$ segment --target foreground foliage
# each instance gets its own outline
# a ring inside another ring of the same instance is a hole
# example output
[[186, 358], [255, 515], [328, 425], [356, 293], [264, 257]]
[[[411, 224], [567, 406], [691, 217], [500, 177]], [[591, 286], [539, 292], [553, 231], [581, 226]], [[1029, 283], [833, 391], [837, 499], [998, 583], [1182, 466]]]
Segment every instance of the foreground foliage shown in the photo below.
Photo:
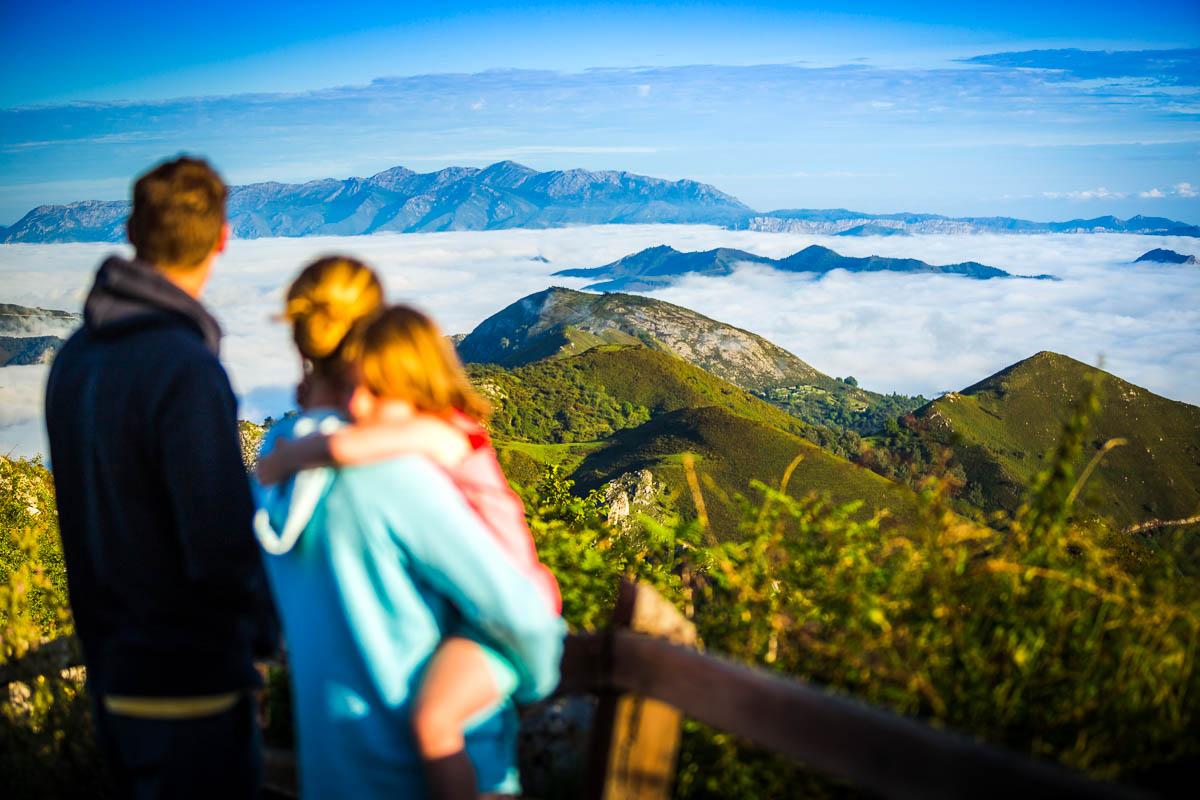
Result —
[[[1200, 597], [1194, 528], [1137, 540], [1074, 513], [1092, 466], [1078, 467], [1095, 451], [1089, 425], [1099, 409], [1096, 392], [1086, 393], [1015, 513], [990, 517], [986, 525], [956, 515], [950, 503], [953, 475], [922, 480], [918, 514], [899, 525], [882, 513], [864, 519], [854, 503], [837, 505], [820, 496], [797, 497], [787, 490], [791, 469], [777, 487], [754, 483], [749, 497], [725, 497], [697, 463], [685, 458], [687, 518], [611, 529], [600, 491], [578, 496], [562, 471], [552, 467], [525, 495], [539, 552], [561, 581], [565, 616], [575, 630], [601, 627], [609, 616], [618, 579], [626, 575], [653, 585], [693, 616], [706, 649], [847, 693], [872, 703], [1108, 779], [1129, 780], [1148, 768], [1200, 754]], [[3, 461], [0, 515], [0, 663], [19, 656], [33, 644], [69, 632], [49, 477], [37, 461]], [[0, 701], [0, 771], [13, 777], [17, 795], [61, 793], [92, 782], [96, 769], [77, 681], [54, 675]], [[676, 795], [686, 798], [774, 798], [848, 792], [726, 735], [687, 723]], [[714, 516], [712, 509], [726, 504], [731, 512]]]
[[[67, 605], [66, 578], [58, 534], [51, 477], [39, 460], [0, 458], [0, 666], [22, 657], [41, 644], [74, 632]], [[0, 686], [0, 775], [4, 776], [5, 791], [16, 797], [102, 796], [104, 785], [94, 747], [80, 669], [60, 674], [52, 671], [30, 682]]]
[[[754, 499], [733, 498], [740, 511], [737, 536], [718, 535], [700, 520], [672, 525], [649, 523], [641, 532], [620, 534], [589, 525], [585, 514], [561, 520], [554, 513], [568, 501], [544, 503], [535, 528], [540, 550], [562, 580], [568, 620], [579, 628], [602, 623], [612, 583], [622, 572], [652, 583], [691, 611], [707, 649], [818, 683], [885, 707], [1108, 779], [1129, 778], [1148, 768], [1200, 752], [1200, 672], [1195, 665], [1200, 634], [1200, 593], [1169, 541], [1129, 543], [1121, 534], [1071, 517], [1083, 483], [1074, 468], [1088, 443], [1088, 423], [1098, 409], [1094, 391], [1083, 399], [1018, 512], [981, 525], [954, 514], [948, 502], [950, 478], [929, 478], [922, 484], [922, 512], [911, 525], [882, 529], [880, 518], [856, 520], [853, 505], [833, 506], [819, 497], [796, 499], [781, 486], [754, 485]], [[682, 759], [678, 794], [683, 797], [782, 797], [811, 792], [814, 783], [797, 768], [748, 749], [727, 737], [690, 724]], [[562, 497], [565, 488], [552, 475], [540, 498]]]

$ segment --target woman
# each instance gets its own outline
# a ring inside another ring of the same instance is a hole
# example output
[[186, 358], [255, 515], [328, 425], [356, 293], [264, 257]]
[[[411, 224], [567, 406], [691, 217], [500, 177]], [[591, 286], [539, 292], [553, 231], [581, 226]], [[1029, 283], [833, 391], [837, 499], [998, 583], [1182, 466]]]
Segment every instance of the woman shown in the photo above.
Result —
[[[516, 715], [512, 700], [532, 701], [546, 695], [556, 684], [564, 626], [535, 587], [513, 565], [442, 469], [422, 455], [408, 455], [364, 466], [305, 471], [277, 489], [261, 489], [258, 526], [284, 627], [291, 665], [302, 793], [309, 797], [471, 797], [480, 792], [512, 793], [518, 789], [515, 765]], [[377, 396], [355, 384], [344, 355], [354, 325], [379, 310], [383, 294], [377, 278], [362, 263], [335, 257], [310, 264], [288, 291], [287, 314], [306, 368], [301, 415], [274, 426], [263, 445], [266, 454], [278, 440], [338, 429], [352, 398], [360, 413], [385, 418], [411, 414], [412, 403]], [[460, 750], [423, 762], [411, 730], [414, 702], [432, 656], [451, 635], [465, 635], [485, 656], [499, 702], [473, 720]], [[456, 387], [461, 397], [471, 396], [469, 385]]]

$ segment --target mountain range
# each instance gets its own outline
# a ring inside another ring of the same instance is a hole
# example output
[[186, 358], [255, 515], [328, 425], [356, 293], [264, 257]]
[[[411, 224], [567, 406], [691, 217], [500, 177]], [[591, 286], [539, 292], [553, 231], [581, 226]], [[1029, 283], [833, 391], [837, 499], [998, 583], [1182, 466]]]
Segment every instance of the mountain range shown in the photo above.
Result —
[[[416, 232], [556, 227], [566, 225], [621, 223], [692, 223], [731, 224], [751, 211], [738, 200], [707, 185], [689, 180], [671, 181], [624, 172], [574, 170], [539, 172], [508, 160], [485, 168], [453, 167], [430, 173], [420, 173], [398, 166], [366, 178], [325, 179], [299, 184], [269, 182], [229, 187], [228, 214], [233, 235], [242, 238], [369, 234], [379, 232]], [[123, 202], [87, 201], [37, 207], [0, 235], [3, 242], [121, 241], [129, 206]]]
[[[1004, 217], [953, 218], [930, 214], [871, 214], [841, 209], [758, 212], [714, 187], [690, 179], [673, 181], [618, 171], [557, 170], [542, 172], [507, 160], [484, 168], [453, 167], [422, 174], [398, 165], [366, 178], [320, 179], [298, 184], [267, 182], [229, 187], [228, 214], [234, 235], [241, 238], [503, 229], [615, 223], [698, 223], [741, 229], [862, 236], [878, 236], [926, 233], [979, 233], [1112, 232], [1200, 236], [1200, 226], [1154, 217], [1137, 216], [1125, 221], [1114, 217], [1043, 223]], [[0, 243], [121, 242], [129, 206], [125, 201], [82, 200], [65, 204], [37, 206], [10, 227], [0, 227]]]
[[868, 232], [886, 228], [894, 230], [901, 234], [1035, 233], [1122, 233], [1200, 237], [1200, 226], [1159, 217], [1135, 216], [1125, 220], [1112, 216], [1054, 222], [1039, 222], [1007, 217], [951, 217], [934, 214], [908, 213], [871, 214], [843, 209], [791, 209], [749, 215], [738, 222], [735, 227], [756, 231], [843, 235], [878, 235]]
[[[585, 288], [602, 291], [648, 291], [672, 285], [685, 275], [727, 276], [742, 264], [760, 264], [783, 272], [825, 273], [839, 269], [854, 272], [870, 272], [883, 271], [956, 275], [977, 279], [1016, 277], [1003, 270], [974, 262], [968, 262], [946, 265], [932, 265], [919, 260], [881, 257], [847, 257], [823, 246], [813, 245], [784, 258], [775, 259], [732, 248], [720, 248], [699, 252], [683, 252], [664, 245], [646, 249], [600, 267], [561, 270], [555, 276], [605, 279]], [[1038, 275], [1037, 279], [1053, 279], [1047, 275]]]

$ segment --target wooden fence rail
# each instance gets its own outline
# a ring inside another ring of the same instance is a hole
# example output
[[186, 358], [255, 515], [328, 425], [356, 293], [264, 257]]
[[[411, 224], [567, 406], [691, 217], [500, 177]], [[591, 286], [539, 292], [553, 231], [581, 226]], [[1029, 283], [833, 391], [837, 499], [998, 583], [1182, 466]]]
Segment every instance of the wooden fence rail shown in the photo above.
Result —
[[[885, 797], [906, 798], [1128, 798], [1140, 796], [1127, 787], [1097, 782], [1058, 766], [980, 744], [965, 737], [828, 692], [800, 681], [696, 651], [690, 624], [647, 587], [622, 586], [612, 629], [567, 638], [562, 665], [561, 694], [591, 693], [600, 697], [589, 762], [588, 794], [593, 799], [618, 800], [669, 797], [681, 715], [748, 740], [768, 750]], [[77, 650], [57, 640], [0, 669], [0, 686], [78, 664]], [[271, 753], [278, 790], [295, 787], [290, 753]], [[648, 701], [662, 705], [668, 713], [634, 713], [626, 703]]]

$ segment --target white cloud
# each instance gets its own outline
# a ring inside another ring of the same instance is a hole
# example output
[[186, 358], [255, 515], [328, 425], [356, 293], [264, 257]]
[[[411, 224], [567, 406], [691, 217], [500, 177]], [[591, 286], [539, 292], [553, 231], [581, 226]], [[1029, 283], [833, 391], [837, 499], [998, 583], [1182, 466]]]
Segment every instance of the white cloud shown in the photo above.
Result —
[[1165, 190], [1160, 189], [1156, 187], [1145, 191], [1139, 192], [1138, 196], [1142, 198], [1153, 199], [1163, 198], [1173, 196], [1184, 198], [1192, 198], [1200, 196], [1200, 190], [1192, 184], [1187, 182], [1180, 182]]
[[651, 94], [652, 88], [651, 84], [639, 84], [637, 87], [637, 92], [638, 96], [643, 97], [647, 97]]
[[1099, 187], [1095, 189], [1060, 192], [1043, 192], [1043, 196], [1050, 199], [1086, 200], [1103, 199], [1118, 199], [1126, 197], [1126, 193], [1122, 192], [1111, 191], [1104, 187]]
[[[857, 239], [723, 230], [706, 226], [602, 226], [540, 231], [514, 231], [234, 241], [219, 264], [207, 298], [227, 331], [223, 352], [247, 418], [259, 418], [286, 410], [299, 369], [284, 327], [269, 320], [279, 307], [282, 289], [305, 262], [323, 253], [346, 252], [361, 256], [381, 270], [392, 299], [414, 301], [434, 314], [448, 333], [464, 332], [514, 300], [550, 285], [581, 286], [586, 281], [549, 277], [558, 268], [598, 266], [645, 247], [664, 243], [689, 251], [727, 245], [778, 258], [817, 242], [849, 255], [881, 254], [944, 263], [975, 260], [1017, 273], [1054, 273], [1062, 282], [969, 279], [926, 275], [832, 273], [821, 280], [746, 266], [729, 278], [695, 278], [653, 295], [764, 335], [830, 375], [854, 375], [869, 389], [929, 394], [965, 386], [1041, 349], [1051, 349], [1093, 364], [1102, 354], [1108, 370], [1168, 397], [1200, 404], [1200, 270], [1128, 263], [1155, 246], [1196, 253], [1195, 239], [1122, 235], [1005, 236], [987, 235]], [[96, 266], [112, 245], [0, 245], [0, 301], [77, 310]], [[0, 452], [32, 453], [42, 449], [41, 393], [45, 367], [0, 368]], [[530, 260], [540, 254], [551, 264]]]

